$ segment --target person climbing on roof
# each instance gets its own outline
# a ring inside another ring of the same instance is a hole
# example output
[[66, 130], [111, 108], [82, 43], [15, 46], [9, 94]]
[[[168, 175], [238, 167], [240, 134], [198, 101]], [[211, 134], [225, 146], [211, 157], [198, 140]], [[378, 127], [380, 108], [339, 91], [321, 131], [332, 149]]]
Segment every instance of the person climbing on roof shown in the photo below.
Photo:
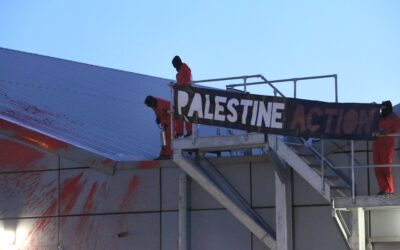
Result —
[[[389, 101], [383, 101], [381, 107], [381, 111], [379, 121], [379, 131], [373, 143], [372, 149], [373, 153], [373, 163], [378, 165], [387, 164], [392, 164], [392, 160], [396, 137], [392, 136], [385, 136], [383, 135], [396, 133], [400, 131], [400, 118], [393, 112], [392, 103]], [[378, 195], [390, 195], [394, 194], [394, 188], [393, 183], [392, 170], [391, 166], [386, 166], [384, 167], [375, 167], [375, 174], [379, 189]]]
[[[191, 85], [191, 80], [192, 82], [191, 75], [191, 70], [187, 64], [182, 62], [181, 58], [179, 56], [175, 56], [172, 60], [172, 64], [174, 68], [175, 68], [177, 72], [176, 77], [176, 85], [179, 86], [184, 86]], [[180, 121], [181, 124], [179, 126], [182, 130], [177, 132], [179, 133], [177, 134], [183, 134], [183, 128], [186, 128], [185, 138], [192, 135], [192, 123], [188, 121]]]
[[[170, 115], [170, 102], [166, 100], [148, 95], [144, 102], [148, 107], [152, 108], [156, 116], [156, 122], [160, 129], [165, 130], [165, 145], [161, 145], [160, 156], [155, 160], [163, 160], [170, 159], [172, 154], [171, 143], [171, 131], [170, 122], [171, 124]], [[174, 138], [177, 138], [176, 134], [179, 129], [179, 125], [177, 123], [181, 122], [180, 120], [174, 119], [174, 128], [175, 126], [174, 134]]]

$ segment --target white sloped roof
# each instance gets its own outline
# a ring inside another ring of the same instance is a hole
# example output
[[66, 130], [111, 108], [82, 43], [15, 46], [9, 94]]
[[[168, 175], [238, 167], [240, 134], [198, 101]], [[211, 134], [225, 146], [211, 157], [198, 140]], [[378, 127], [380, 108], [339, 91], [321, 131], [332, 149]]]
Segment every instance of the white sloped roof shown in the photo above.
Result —
[[[159, 134], [153, 111], [143, 104], [145, 97], [151, 95], [169, 99], [170, 95], [168, 84], [170, 80], [85, 64], [54, 58], [0, 48], [0, 118], [24, 127], [112, 159], [118, 161], [150, 160], [158, 156], [160, 148]], [[166, 61], [166, 67], [171, 66]]]

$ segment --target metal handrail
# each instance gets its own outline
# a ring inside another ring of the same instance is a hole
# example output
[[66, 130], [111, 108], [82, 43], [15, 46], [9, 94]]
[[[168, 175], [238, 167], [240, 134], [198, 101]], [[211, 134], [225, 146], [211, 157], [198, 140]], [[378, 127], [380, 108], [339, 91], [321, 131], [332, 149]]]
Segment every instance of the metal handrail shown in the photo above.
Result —
[[[336, 166], [333, 168], [338, 169], [348, 169], [353, 167], [356, 168], [367, 168], [382, 167], [386, 167], [390, 166], [393, 167], [400, 167], [400, 163], [398, 164], [389, 163], [387, 164], [373, 164], [363, 165], [345, 166]], [[390, 133], [392, 134], [381, 135], [377, 135], [377, 137], [400, 137], [400, 133]], [[352, 154], [354, 154], [354, 150], [352, 150]]]
[[260, 74], [255, 74], [257, 75], [248, 75], [242, 76], [230, 77], [220, 78], [208, 79], [202, 80], [192, 81], [192, 83], [198, 83], [211, 82], [224, 81], [231, 80], [235, 80], [247, 78], [257, 78], [264, 77]]
[[[335, 102], [338, 102], [338, 89], [337, 78], [337, 74], [332, 74], [328, 75], [314, 76], [308, 77], [304, 77], [292, 78], [276, 80], [267, 80], [264, 76], [260, 75], [254, 75], [251, 77], [258, 77], [263, 79], [265, 81], [261, 82], [246, 83], [246, 87], [247, 86], [264, 84], [266, 83], [276, 91], [283, 97], [285, 97], [277, 88], [272, 85], [274, 83], [289, 82], [293, 82], [294, 84], [294, 98], [296, 98], [297, 86], [297, 82], [300, 81], [307, 80], [311, 80], [327, 78], [334, 78], [335, 82], [334, 81], [335, 91]], [[244, 86], [245, 84], [231, 84], [226, 86], [227, 89], [232, 89], [236, 87]]]
[[[389, 164], [376, 164], [362, 165], [358, 165], [353, 167], [355, 168], [361, 168], [359, 169], [366, 168], [372, 168], [389, 167], [400, 167], [400, 164], [396, 164], [390, 163], [392, 164], [387, 163]], [[347, 169], [352, 168], [352, 166], [336, 166], [333, 168], [338, 169]]]
[[[400, 167], [400, 164], [375, 164], [356, 166], [354, 164], [354, 142], [352, 139], [351, 148], [351, 166], [346, 166], [334, 167], [338, 169], [343, 168], [351, 168], [352, 190], [352, 201], [353, 205], [356, 201], [355, 188], [355, 168], [359, 168], [361, 167], [365, 168], [376, 167], [390, 167], [388, 166], [395, 167]], [[379, 135], [376, 136], [380, 137], [400, 137], [400, 134], [396, 133], [391, 133], [393, 134]]]
[[[328, 168], [330, 169], [336, 174], [340, 177], [341, 177], [344, 182], [349, 186], [351, 186], [351, 179], [349, 179], [346, 175], [341, 172], [337, 171], [335, 166], [324, 154], [319, 152], [314, 146], [311, 145], [307, 147], [319, 158], [320, 158], [321, 162], [325, 162], [326, 163]], [[304, 143], [307, 141], [303, 138], [298, 138]], [[324, 151], [324, 144], [322, 144], [321, 151]], [[324, 179], [324, 174], [322, 171], [322, 179]]]

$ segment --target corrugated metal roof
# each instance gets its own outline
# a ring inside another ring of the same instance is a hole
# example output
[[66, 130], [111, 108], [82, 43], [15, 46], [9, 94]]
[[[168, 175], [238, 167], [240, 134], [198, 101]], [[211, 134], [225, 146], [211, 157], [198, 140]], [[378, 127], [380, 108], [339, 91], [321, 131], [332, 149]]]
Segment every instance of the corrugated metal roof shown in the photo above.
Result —
[[[171, 80], [85, 64], [54, 58], [0, 48], [0, 118], [101, 155], [119, 161], [152, 159], [158, 156], [160, 147], [158, 129], [154, 122], [154, 112], [143, 104], [145, 97], [151, 95], [169, 99], [170, 91], [167, 85]], [[170, 66], [167, 61], [166, 67]]]

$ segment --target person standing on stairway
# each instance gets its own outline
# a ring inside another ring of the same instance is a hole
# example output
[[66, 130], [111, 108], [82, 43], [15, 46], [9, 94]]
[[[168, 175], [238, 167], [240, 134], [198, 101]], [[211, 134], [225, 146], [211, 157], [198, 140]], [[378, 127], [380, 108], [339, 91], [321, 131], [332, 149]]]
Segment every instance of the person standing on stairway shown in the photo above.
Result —
[[[191, 85], [192, 78], [191, 74], [191, 70], [187, 64], [182, 62], [181, 58], [179, 56], [175, 56], [172, 60], [172, 64], [174, 68], [175, 68], [177, 72], [176, 77], [176, 85], [179, 86], [184, 86]], [[186, 128], [186, 132], [184, 136], [187, 137], [192, 135], [192, 123], [188, 121], [181, 121], [177, 128], [178, 132], [176, 133], [181, 134], [183, 134], [183, 129]]]
[[[378, 134], [375, 138], [372, 148], [373, 154], [373, 162], [375, 165], [392, 164], [392, 159], [394, 150], [395, 142], [396, 137], [390, 136], [384, 136], [387, 134], [391, 134], [396, 133], [400, 131], [400, 118], [393, 112], [392, 103], [389, 101], [383, 101], [381, 107], [381, 111], [379, 121], [379, 130]], [[375, 167], [375, 174], [379, 189], [378, 195], [390, 195], [394, 194], [394, 188], [393, 183], [392, 170], [391, 166], [385, 166], [383, 167]]]

